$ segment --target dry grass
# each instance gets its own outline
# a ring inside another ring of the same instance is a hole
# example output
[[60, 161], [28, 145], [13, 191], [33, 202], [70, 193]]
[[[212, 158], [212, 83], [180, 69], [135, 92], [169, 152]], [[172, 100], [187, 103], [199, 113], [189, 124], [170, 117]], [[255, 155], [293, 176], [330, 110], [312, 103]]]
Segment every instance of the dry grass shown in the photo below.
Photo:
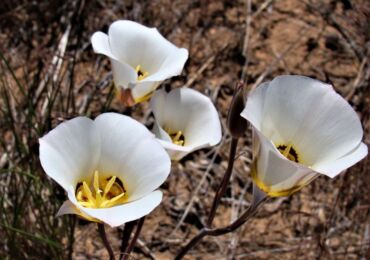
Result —
[[[34, 1], [5, 1], [0, 8], [0, 235], [0, 258], [10, 259], [77, 258], [105, 258], [106, 253], [93, 225], [71, 217], [54, 218], [55, 214], [65, 197], [64, 191], [44, 175], [38, 160], [38, 138], [64, 120], [80, 115], [94, 117], [107, 110], [128, 114], [150, 127], [153, 121], [146, 103], [129, 110], [113, 102], [112, 77], [108, 60], [93, 53], [89, 39], [94, 31], [105, 30], [116, 19], [131, 19], [149, 26], [156, 26], [169, 40], [190, 50], [190, 58], [182, 75], [163, 84], [165, 88], [175, 88], [185, 85], [209, 95], [215, 103], [224, 123], [235, 82], [243, 78], [251, 88], [279, 74], [302, 74], [332, 83], [340, 94], [345, 97], [358, 112], [364, 127], [366, 144], [370, 144], [370, 19], [370, 3], [366, 0], [321, 1], [317, 0], [296, 1], [292, 0], [187, 1], [181, 0], [128, 1], [78, 0]], [[255, 218], [237, 232], [226, 236], [206, 239], [190, 252], [189, 259], [343, 259], [364, 259], [369, 256], [370, 230], [370, 162], [367, 158], [336, 179], [321, 178], [291, 197], [272, 200], [263, 207]], [[165, 194], [163, 203], [148, 217], [135, 252], [137, 258], [171, 259], [181, 246], [203, 226], [215, 190], [225, 170], [230, 139], [225, 128], [223, 140], [219, 147], [194, 153], [172, 167], [172, 174], [162, 188]], [[215, 219], [215, 225], [224, 225], [236, 217], [241, 210], [249, 205], [251, 185], [249, 176], [250, 156], [250, 133], [246, 133], [238, 150], [238, 159], [230, 186]], [[109, 230], [113, 246], [118, 250], [120, 231]]]

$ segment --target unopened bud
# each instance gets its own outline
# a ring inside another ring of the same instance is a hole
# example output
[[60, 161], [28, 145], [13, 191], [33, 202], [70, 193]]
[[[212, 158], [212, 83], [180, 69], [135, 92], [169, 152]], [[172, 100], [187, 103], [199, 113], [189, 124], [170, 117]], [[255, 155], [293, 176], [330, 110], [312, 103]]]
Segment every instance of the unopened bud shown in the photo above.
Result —
[[234, 91], [234, 94], [230, 107], [227, 120], [227, 126], [232, 137], [234, 138], [238, 138], [242, 137], [245, 132], [247, 128], [247, 121], [242, 117], [240, 115], [243, 110], [245, 105], [244, 102], [243, 92], [244, 84], [243, 82], [239, 82], [236, 87]]

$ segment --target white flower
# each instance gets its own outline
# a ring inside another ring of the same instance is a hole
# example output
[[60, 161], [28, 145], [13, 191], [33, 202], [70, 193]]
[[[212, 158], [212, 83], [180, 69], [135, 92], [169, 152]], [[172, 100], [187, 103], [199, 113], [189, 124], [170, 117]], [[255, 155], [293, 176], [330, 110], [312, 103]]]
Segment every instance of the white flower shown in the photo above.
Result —
[[257, 185], [270, 196], [287, 196], [303, 187], [320, 174], [333, 178], [342, 171], [358, 162], [367, 155], [367, 146], [361, 142], [363, 134], [362, 126], [357, 115], [350, 105], [328, 85], [316, 80], [301, 76], [280, 76], [269, 82], [264, 83], [250, 94], [245, 108], [241, 115], [252, 124], [254, 136], [254, 162], [252, 168], [252, 177]]
[[186, 49], [177, 47], [167, 40], [158, 32], [156, 28], [149, 28], [132, 21], [122, 20], [113, 23], [109, 28], [108, 35], [101, 32], [94, 33], [91, 39], [93, 48], [96, 53], [103, 54], [109, 57], [111, 61], [115, 86], [119, 90], [118, 92], [126, 105], [132, 105], [136, 103], [144, 101], [150, 97], [152, 93], [159, 85], [164, 80], [180, 74], [188, 57], [188, 52]]
[[155, 120], [153, 131], [162, 144], [166, 149], [172, 160], [179, 160], [188, 154], [198, 149], [215, 145], [221, 141], [221, 127], [217, 111], [210, 99], [197, 91], [187, 88], [175, 89], [168, 93], [163, 90], [157, 90], [151, 100], [150, 104], [154, 114]]
[[152, 134], [142, 125], [129, 117], [113, 113], [106, 113], [97, 117], [94, 121], [84, 117], [78, 117], [61, 124], [39, 140], [40, 144], [40, 158], [42, 166], [47, 174], [66, 190], [69, 200], [65, 202], [59, 210], [58, 215], [69, 214], [77, 214], [91, 221], [104, 222], [114, 227], [139, 218], [151, 212], [162, 201], [162, 191], [156, 190], [166, 179], [170, 170], [170, 159], [165, 151]]

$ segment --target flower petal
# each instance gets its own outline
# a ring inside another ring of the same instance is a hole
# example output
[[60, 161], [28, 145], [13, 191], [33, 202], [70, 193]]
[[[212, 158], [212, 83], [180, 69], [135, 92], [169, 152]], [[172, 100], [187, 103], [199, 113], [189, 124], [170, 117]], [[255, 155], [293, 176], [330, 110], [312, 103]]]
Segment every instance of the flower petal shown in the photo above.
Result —
[[116, 88], [123, 88], [125, 89], [130, 87], [130, 82], [135, 82], [137, 77], [137, 74], [134, 69], [130, 66], [123, 62], [118, 61], [112, 58], [110, 60], [112, 65], [112, 69], [114, 82]]
[[200, 149], [206, 147], [206, 145], [197, 147], [190, 147], [177, 145], [173, 143], [171, 142], [173, 141], [165, 141], [158, 139], [158, 140], [163, 147], [165, 148], [171, 159], [171, 160], [178, 161], [190, 153], [198, 149]]
[[162, 126], [165, 122], [166, 106], [166, 102], [167, 94], [165, 90], [162, 89], [158, 89], [153, 95], [153, 96], [150, 101], [150, 106], [152, 110], [157, 123]]
[[252, 177], [261, 190], [265, 192], [270, 196], [287, 196], [306, 185], [316, 177], [319, 174], [309, 168], [289, 160], [282, 155], [276, 148], [273, 143], [269, 140], [260, 132], [257, 129], [253, 128], [254, 137], [253, 142], [254, 160], [252, 170]]
[[113, 227], [119, 226], [131, 221], [136, 220], [148, 214], [156, 208], [162, 200], [162, 191], [156, 190], [137, 200], [127, 203], [109, 208], [96, 209], [83, 207], [73, 200], [74, 194], [70, 199], [83, 213], [91, 217], [99, 220]]
[[70, 214], [74, 214], [79, 215], [80, 213], [79, 209], [69, 200], [66, 200], [62, 205], [58, 211], [56, 216], [58, 217], [63, 215]]
[[150, 81], [162, 81], [171, 77], [175, 76], [180, 75], [186, 62], [188, 58], [188, 50], [187, 50], [183, 48], [177, 48], [177, 47], [173, 49], [173, 50], [164, 61], [157, 72], [152, 74], [143, 80], [143, 82]]
[[144, 101], [145, 101], [150, 98], [151, 95], [155, 90], [159, 86], [160, 82], [156, 82], [144, 81], [145, 80], [135, 83], [130, 83], [129, 86], [132, 90], [132, 94], [134, 98], [134, 100], [138, 103]]
[[92, 46], [95, 53], [102, 54], [114, 59], [116, 59], [115, 55], [112, 53], [109, 42], [108, 35], [102, 32], [95, 32], [91, 38], [91, 40]]
[[106, 113], [97, 117], [94, 122], [99, 130], [102, 141], [101, 155], [98, 167], [99, 173], [107, 175], [116, 175], [121, 178], [129, 197], [128, 201], [139, 199], [157, 189], [166, 179], [170, 171], [170, 159], [165, 151], [155, 138], [152, 133], [147, 130], [145, 126], [129, 117], [114, 113]]
[[78, 117], [60, 124], [46, 135], [39, 139], [40, 147], [40, 158], [41, 164], [47, 175], [49, 176], [65, 189], [71, 185], [75, 185], [80, 181], [84, 180], [88, 176], [92, 176], [100, 156], [100, 138], [99, 133], [95, 127], [92, 120], [84, 117]]
[[324, 174], [332, 178], [333, 178], [341, 172], [346, 169], [352, 166], [356, 163], [363, 159], [368, 153], [368, 148], [366, 144], [362, 143], [360, 143], [360, 145], [350, 152], [342, 157], [336, 160], [332, 161], [326, 161], [320, 164], [315, 165], [314, 169], [319, 172]]
[[[142, 69], [152, 75], [159, 71], [161, 67], [167, 63], [172, 66], [174, 63], [165, 61], [172, 54], [176, 54], [174, 51], [178, 49], [177, 47], [168, 41], [154, 28], [149, 28], [133, 21], [121, 20], [115, 22], [110, 26], [108, 35], [110, 44], [113, 54], [117, 56], [119, 61], [123, 61], [135, 68], [139, 64]], [[183, 55], [181, 55], [178, 63], [183, 62]], [[177, 72], [178, 67], [174, 66], [173, 70]], [[156, 80], [147, 80], [150, 81], [158, 81]]]
[[261, 131], [262, 125], [263, 115], [265, 100], [265, 96], [270, 82], [265, 82], [258, 86], [255, 90], [251, 92], [247, 99], [246, 105], [244, 109], [241, 114], [241, 116], [248, 120], [255, 128]]

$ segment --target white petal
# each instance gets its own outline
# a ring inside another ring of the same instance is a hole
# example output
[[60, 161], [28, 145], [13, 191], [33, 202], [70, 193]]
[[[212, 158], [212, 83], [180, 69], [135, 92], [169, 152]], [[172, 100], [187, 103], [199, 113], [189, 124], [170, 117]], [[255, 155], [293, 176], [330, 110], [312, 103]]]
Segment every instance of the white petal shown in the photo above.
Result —
[[96, 209], [83, 207], [75, 201], [74, 203], [82, 212], [91, 217], [100, 220], [105, 223], [112, 227], [116, 227], [124, 224], [131, 221], [136, 220], [148, 214], [154, 210], [159, 204], [162, 200], [162, 191], [157, 190], [148, 194], [140, 199], [127, 203], [109, 208]]
[[105, 55], [111, 58], [116, 59], [116, 58], [112, 52], [111, 53], [111, 49], [109, 43], [108, 35], [102, 32], [95, 32], [91, 38], [91, 41], [94, 52], [97, 53]]
[[300, 76], [279, 76], [269, 83], [265, 96], [265, 101], [264, 110], [262, 114], [263, 118], [261, 131], [276, 144], [291, 142], [296, 136], [297, 132], [301, 125], [312, 110], [313, 106], [319, 103], [321, 96], [331, 90], [330, 86], [309, 78]]
[[258, 186], [270, 196], [286, 196], [306, 185], [319, 174], [314, 171], [304, 166], [291, 161], [284, 157], [266, 137], [256, 129], [254, 129], [254, 140], [253, 144], [254, 156], [254, 163], [252, 173], [253, 178]]
[[143, 125], [131, 118], [123, 115], [112, 113], [106, 113], [97, 117], [94, 122], [100, 132], [102, 141], [101, 155], [98, 168], [100, 173], [104, 175], [116, 175], [120, 177], [127, 191], [130, 201], [138, 199], [150, 193], [159, 187], [166, 179], [170, 171], [170, 160], [166, 152], [151, 133]]
[[154, 92], [152, 99], [151, 97], [150, 104], [151, 110], [152, 110], [157, 123], [161, 126], [162, 125], [165, 123], [166, 106], [166, 102], [167, 94], [165, 90], [161, 89], [158, 90]]
[[84, 117], [77, 117], [77, 118], [67, 121], [59, 125], [53, 130], [43, 137], [39, 139], [40, 147], [40, 158], [41, 164], [47, 175], [48, 175], [65, 189], [71, 185], [75, 185], [79, 182], [86, 179], [87, 176], [91, 176], [96, 167], [100, 154], [100, 138], [99, 133], [95, 127], [92, 120]]
[[115, 85], [118, 88], [125, 88], [123, 89], [129, 88], [130, 81], [131, 82], [135, 82], [137, 77], [137, 75], [134, 69], [130, 66], [114, 59], [110, 59], [112, 66], [113, 77]]
[[172, 143], [172, 141], [164, 141], [160, 139], [158, 139], [158, 140], [163, 147], [165, 148], [171, 159], [172, 160], [176, 161], [180, 160], [187, 155], [192, 152], [198, 149], [200, 149], [206, 147], [206, 145], [197, 147], [192, 147], [176, 145], [177, 144]]
[[80, 213], [79, 209], [69, 200], [68, 200], [64, 202], [61, 207], [57, 213], [57, 217], [67, 214], [74, 214], [79, 215]]
[[160, 82], [156, 82], [144, 81], [145, 80], [134, 83], [132, 83], [128, 86], [132, 89], [132, 94], [134, 98], [134, 100], [138, 103], [147, 100], [149, 97], [150, 99], [150, 94], [155, 91], [155, 89], [159, 87]]
[[261, 123], [263, 119], [263, 115], [265, 100], [265, 96], [270, 82], [265, 82], [260, 85], [252, 92], [250, 94], [247, 99], [246, 105], [244, 109], [241, 114], [241, 116], [245, 118], [257, 129], [261, 131], [262, 125]]
[[368, 148], [366, 144], [362, 143], [359, 143], [361, 144], [352, 151], [340, 158], [336, 160], [332, 161], [327, 161], [320, 164], [315, 165], [314, 169], [319, 172], [324, 174], [332, 178], [333, 178], [341, 172], [346, 169], [350, 167], [364, 158], [368, 153]]
[[180, 49], [176, 47], [177, 48], [172, 51], [164, 61], [161, 66], [156, 73], [152, 74], [143, 80], [143, 82], [148, 81], [162, 81], [171, 77], [175, 76], [180, 75], [182, 71], [186, 61], [188, 58], [188, 52], [186, 49], [182, 48]]
[[152, 131], [158, 139], [164, 142], [172, 143], [172, 140], [168, 133], [161, 127], [157, 121], [154, 124]]
[[[109, 29], [109, 40], [112, 51], [118, 58], [121, 62], [123, 61], [135, 68], [139, 64], [143, 71], [147, 71], [151, 75], [155, 74], [172, 54], [176, 54], [174, 51], [178, 49], [177, 47], [168, 41], [154, 28], [149, 28], [135, 22], [125, 20], [117, 21], [112, 24]], [[180, 62], [184, 58], [180, 55]], [[168, 64], [173, 65], [170, 61]], [[150, 81], [158, 81], [156, 80], [147, 80]], [[178, 69], [176, 66], [174, 70]]]
[[160, 143], [166, 150], [172, 160], [176, 161], [180, 160], [188, 154], [197, 149], [203, 148], [201, 147], [196, 147], [182, 146], [174, 144], [171, 139], [167, 132], [163, 130], [163, 129], [159, 124], [157, 120], [154, 124], [152, 131], [156, 135], [157, 139]]

